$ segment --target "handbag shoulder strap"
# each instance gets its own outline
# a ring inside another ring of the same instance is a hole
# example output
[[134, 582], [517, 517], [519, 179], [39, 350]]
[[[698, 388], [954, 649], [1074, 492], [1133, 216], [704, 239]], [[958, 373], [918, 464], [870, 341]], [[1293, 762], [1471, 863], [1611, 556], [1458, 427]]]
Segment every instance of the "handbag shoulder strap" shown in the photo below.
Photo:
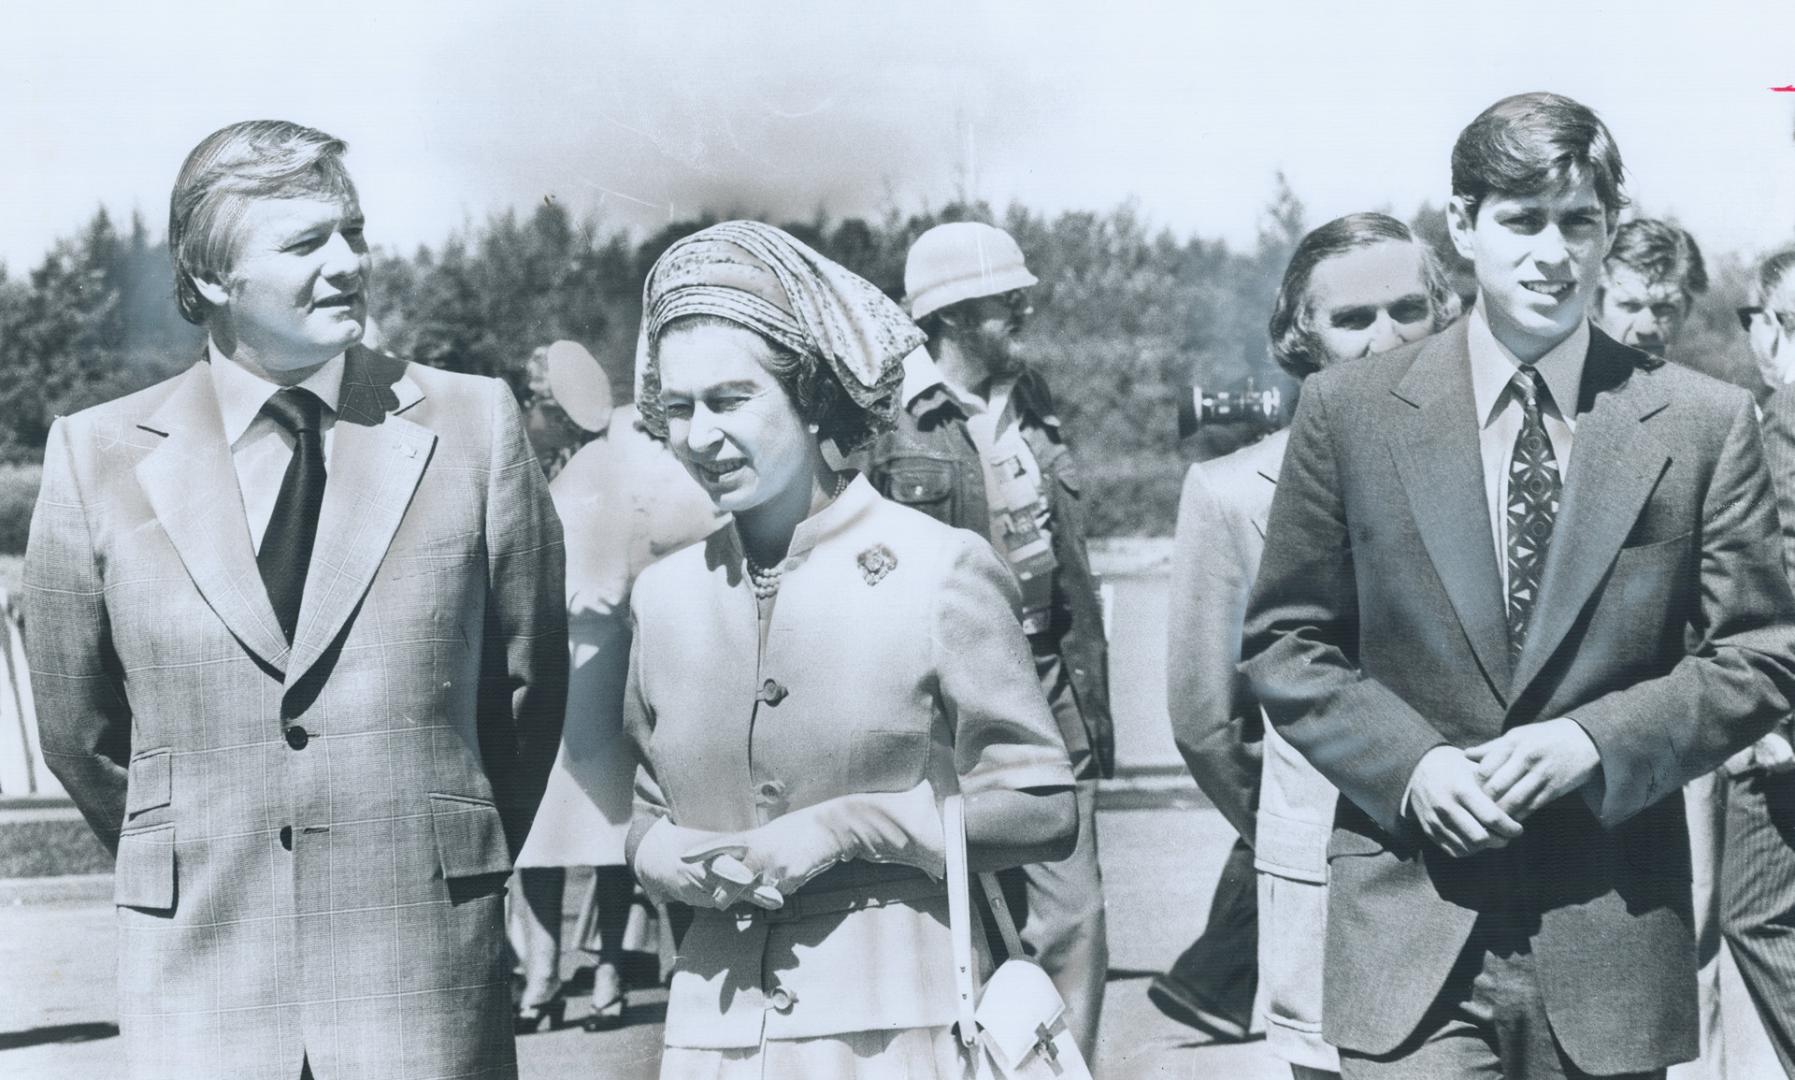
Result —
[[958, 1038], [969, 1050], [977, 1044], [977, 1031], [975, 1019], [976, 997], [976, 979], [973, 962], [970, 898], [963, 816], [963, 797], [957, 793], [946, 797], [942, 808], [950, 928], [952, 942], [958, 1017]]
[[[977, 982], [972, 944], [973, 922], [964, 822], [964, 797], [956, 793], [946, 798], [942, 807], [951, 936], [953, 944], [960, 1041], [969, 1048], [976, 1044], [977, 1037], [975, 1017]], [[1021, 959], [1023, 953], [1015, 923], [996, 877], [993, 873], [981, 873], [979, 880], [994, 922], [1002, 939], [1008, 959]]]
[[1004, 944], [1007, 959], [1022, 959], [1024, 955], [1018, 932], [1011, 913], [996, 875], [992, 873], [980, 873], [979, 878], [993, 920]]

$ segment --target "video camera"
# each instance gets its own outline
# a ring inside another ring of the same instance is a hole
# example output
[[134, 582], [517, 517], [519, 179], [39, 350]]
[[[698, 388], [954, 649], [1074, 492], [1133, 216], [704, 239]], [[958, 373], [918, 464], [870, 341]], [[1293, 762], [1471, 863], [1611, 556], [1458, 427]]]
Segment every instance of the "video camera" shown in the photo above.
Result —
[[1242, 386], [1225, 390], [1211, 390], [1195, 384], [1179, 399], [1177, 422], [1179, 440], [1191, 438], [1203, 428], [1216, 425], [1247, 425], [1262, 432], [1269, 432], [1281, 426], [1284, 421], [1282, 395], [1277, 387], [1260, 390], [1250, 378]]

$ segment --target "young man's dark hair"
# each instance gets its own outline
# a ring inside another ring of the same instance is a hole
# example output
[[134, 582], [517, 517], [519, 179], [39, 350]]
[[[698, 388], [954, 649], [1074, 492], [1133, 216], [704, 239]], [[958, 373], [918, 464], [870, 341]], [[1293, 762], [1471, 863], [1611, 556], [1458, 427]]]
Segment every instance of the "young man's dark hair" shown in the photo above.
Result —
[[1481, 203], [1492, 193], [1515, 195], [1539, 193], [1590, 176], [1611, 224], [1628, 201], [1623, 193], [1624, 169], [1619, 150], [1609, 131], [1591, 109], [1565, 96], [1546, 92], [1531, 92], [1504, 98], [1485, 110], [1461, 132], [1451, 155], [1451, 193], [1463, 200], [1473, 220]]

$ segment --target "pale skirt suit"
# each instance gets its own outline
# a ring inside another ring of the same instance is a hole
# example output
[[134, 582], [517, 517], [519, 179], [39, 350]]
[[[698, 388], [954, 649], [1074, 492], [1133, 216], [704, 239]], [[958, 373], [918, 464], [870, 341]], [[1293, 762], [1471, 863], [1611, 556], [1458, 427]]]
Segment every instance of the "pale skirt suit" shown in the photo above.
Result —
[[[630, 847], [662, 815], [687, 828], [727, 832], [750, 829], [793, 810], [854, 792], [905, 792], [927, 777], [937, 793], [1072, 787], [1067, 752], [1040, 688], [1018, 618], [1014, 579], [984, 539], [886, 500], [858, 476], [834, 502], [798, 526], [773, 600], [756, 600], [733, 525], [649, 567], [631, 599], [635, 626], [624, 723], [641, 756]], [[961, 1076], [965, 1069], [950, 1031], [956, 1005], [945, 889], [918, 869], [857, 861], [836, 866], [811, 882], [776, 913], [742, 905], [727, 911], [700, 909], [682, 944], [668, 1004], [662, 1076]]]

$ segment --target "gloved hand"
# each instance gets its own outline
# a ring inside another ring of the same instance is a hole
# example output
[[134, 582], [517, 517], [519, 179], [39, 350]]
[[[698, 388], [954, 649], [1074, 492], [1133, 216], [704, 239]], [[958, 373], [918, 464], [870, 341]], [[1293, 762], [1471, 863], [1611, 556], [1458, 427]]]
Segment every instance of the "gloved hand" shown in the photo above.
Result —
[[646, 830], [637, 846], [633, 870], [647, 892], [655, 899], [677, 901], [696, 907], [727, 909], [757, 884], [747, 872], [735, 875], [739, 881], [711, 872], [706, 866], [683, 858], [683, 853], [694, 847], [714, 843], [730, 835], [678, 826], [667, 818], [663, 818]]
[[841, 796], [787, 814], [752, 830], [704, 839], [688, 847], [681, 858], [690, 866], [704, 868], [708, 888], [735, 887], [745, 877], [749, 883], [742, 894], [761, 907], [776, 907], [810, 880], [837, 863], [856, 859], [912, 865], [939, 879], [945, 872], [945, 842], [940, 813], [932, 787], [927, 780], [902, 793], [863, 793]]

